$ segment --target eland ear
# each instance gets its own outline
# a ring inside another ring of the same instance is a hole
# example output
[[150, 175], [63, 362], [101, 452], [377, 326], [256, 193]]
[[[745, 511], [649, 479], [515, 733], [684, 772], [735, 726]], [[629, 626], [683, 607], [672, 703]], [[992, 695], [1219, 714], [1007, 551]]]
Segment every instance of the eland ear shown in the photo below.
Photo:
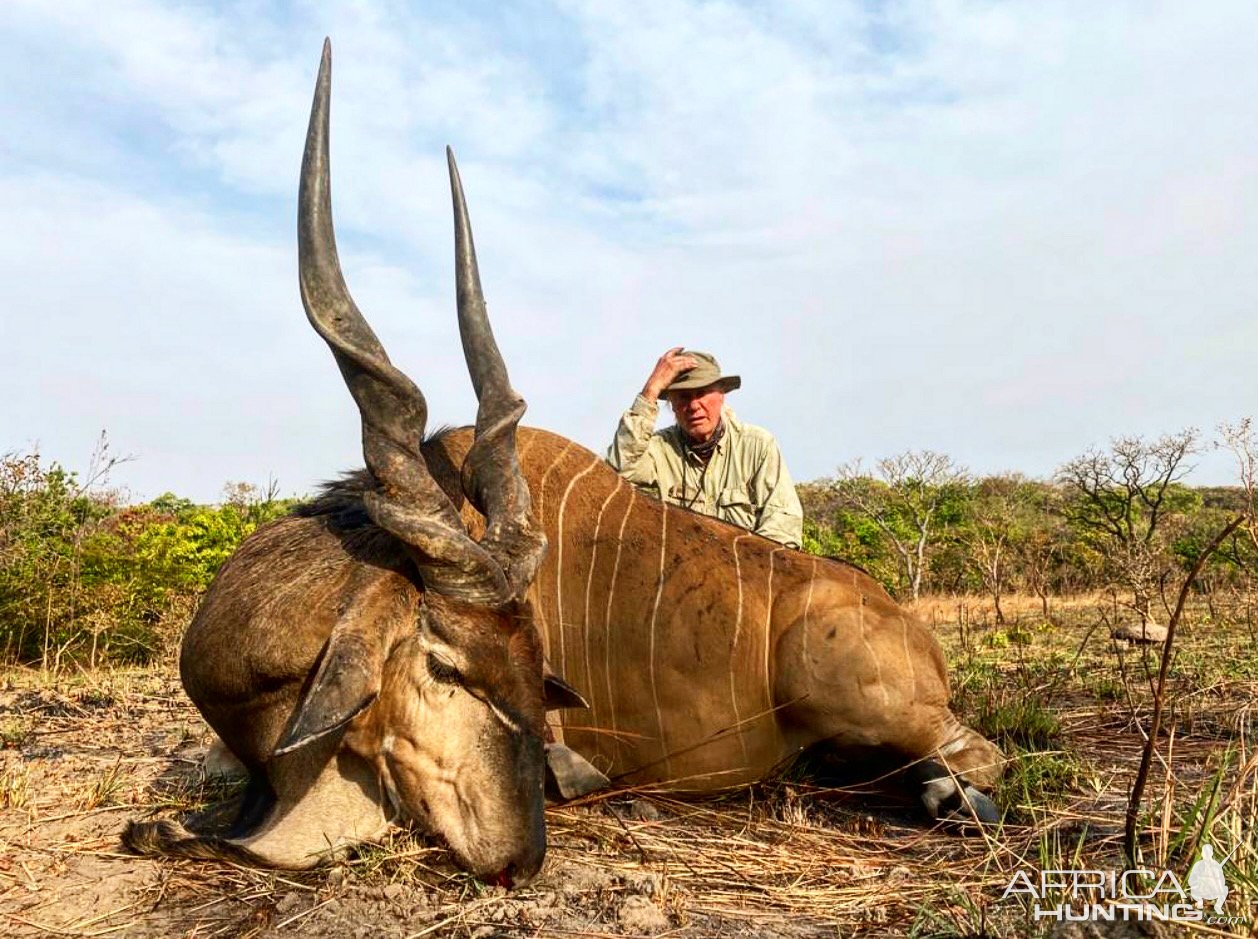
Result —
[[572, 686], [556, 674], [547, 672], [544, 676], [544, 702], [546, 711], [564, 709], [587, 709], [591, 706], [582, 695]]
[[379, 630], [361, 627], [356, 624], [338, 624], [331, 634], [314, 678], [280, 739], [272, 755], [280, 755], [294, 750], [343, 727], [372, 703], [380, 692], [383, 660], [383, 641]]

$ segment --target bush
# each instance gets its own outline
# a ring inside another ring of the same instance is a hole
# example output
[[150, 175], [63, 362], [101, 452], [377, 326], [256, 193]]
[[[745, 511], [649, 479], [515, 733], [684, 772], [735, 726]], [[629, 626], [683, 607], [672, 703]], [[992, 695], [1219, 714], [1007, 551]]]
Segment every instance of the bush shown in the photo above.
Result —
[[243, 539], [259, 525], [285, 513], [292, 503], [241, 483], [227, 487], [227, 501], [220, 506], [199, 506], [168, 493], [144, 505], [122, 506], [115, 494], [96, 488], [104, 474], [98, 471], [85, 482], [55, 463], [45, 465], [37, 453], [0, 456], [0, 658], [7, 661], [38, 662], [55, 667], [67, 658], [84, 657], [89, 663], [147, 661], [161, 648], [164, 633], [175, 631], [171, 619], [182, 621], [221, 565]]
[[[1120, 472], [1111, 480], [1104, 455], [1093, 454], [1067, 465], [1083, 477], [1074, 484], [1031, 480], [1017, 474], [951, 481], [941, 495], [930, 523], [921, 560], [921, 592], [941, 594], [984, 591], [997, 596], [1020, 591], [1045, 598], [1139, 583], [1147, 601], [1164, 578], [1185, 574], [1217, 530], [1248, 503], [1242, 487], [1193, 488], [1174, 480], [1157, 496], [1149, 495], [1150, 506], [1118, 485], [1125, 477]], [[801, 484], [797, 487], [804, 511], [804, 551], [848, 560], [868, 571], [895, 596], [904, 600], [914, 596], [904, 559], [921, 536], [903, 516], [887, 509], [876, 523], [870, 516], [876, 507], [910, 499], [914, 492], [896, 495], [896, 488], [912, 490], [918, 481], [910, 479], [891, 483], [870, 477], [848, 477]], [[1254, 543], [1242, 528], [1223, 544], [1202, 570], [1201, 586], [1204, 591], [1245, 586], [1258, 560]], [[1126, 439], [1114, 446], [1138, 447], [1140, 442]]]

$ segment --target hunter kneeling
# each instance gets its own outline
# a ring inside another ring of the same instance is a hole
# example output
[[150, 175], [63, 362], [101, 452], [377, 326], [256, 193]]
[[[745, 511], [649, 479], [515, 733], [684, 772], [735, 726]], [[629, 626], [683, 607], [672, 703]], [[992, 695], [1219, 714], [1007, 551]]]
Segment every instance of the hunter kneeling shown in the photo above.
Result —
[[[677, 347], [666, 352], [658, 361], [643, 388], [621, 420], [606, 459], [626, 480], [664, 501], [730, 522], [795, 549], [802, 545], [802, 507], [774, 437], [765, 429], [740, 422], [725, 404], [725, 393], [741, 387], [738, 375], [723, 376], [715, 358], [709, 354]], [[658, 399], [662, 396], [671, 404], [677, 423], [657, 433]]]

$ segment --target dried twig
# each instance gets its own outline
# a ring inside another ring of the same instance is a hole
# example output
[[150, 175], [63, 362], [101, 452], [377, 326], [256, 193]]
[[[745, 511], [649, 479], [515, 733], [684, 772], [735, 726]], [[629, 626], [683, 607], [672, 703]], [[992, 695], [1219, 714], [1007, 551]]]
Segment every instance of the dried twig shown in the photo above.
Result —
[[1160, 730], [1167, 678], [1176, 630], [1182, 616], [1188, 595], [1203, 566], [1228, 536], [1246, 520], [1247, 516], [1242, 514], [1234, 518], [1216, 534], [1200, 554], [1182, 583], [1175, 608], [1167, 625], [1167, 635], [1163, 645], [1156, 687], [1153, 697], [1153, 710], [1139, 767], [1131, 790], [1125, 815], [1124, 846], [1127, 857], [1133, 867], [1140, 863], [1140, 853], [1137, 838], [1137, 827], [1140, 808]]

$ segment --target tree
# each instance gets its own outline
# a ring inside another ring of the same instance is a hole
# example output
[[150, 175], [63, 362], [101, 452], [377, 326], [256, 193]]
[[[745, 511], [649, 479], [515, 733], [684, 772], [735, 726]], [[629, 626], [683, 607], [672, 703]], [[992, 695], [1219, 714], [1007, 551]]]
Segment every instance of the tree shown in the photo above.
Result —
[[1018, 570], [1023, 584], [1040, 599], [1043, 617], [1047, 620], [1050, 615], [1050, 595], [1067, 592], [1063, 569], [1077, 576], [1079, 569], [1088, 570], [1081, 562], [1070, 566], [1072, 558], [1072, 535], [1060, 511], [1060, 490], [1044, 486], [1037, 500], [1034, 523], [1013, 546]]
[[1150, 616], [1150, 603], [1177, 564], [1170, 547], [1176, 522], [1181, 520], [1200, 497], [1179, 483], [1191, 469], [1187, 459], [1197, 451], [1197, 431], [1189, 429], [1148, 442], [1139, 437], [1115, 437], [1108, 451], [1091, 450], [1059, 468], [1056, 480], [1068, 490], [1067, 516], [1083, 533], [1086, 540], [1103, 555], [1112, 580], [1131, 594], [1132, 606], [1145, 624]]
[[963, 495], [969, 474], [946, 455], [924, 450], [907, 452], [879, 460], [876, 466], [877, 479], [864, 474], [859, 460], [841, 466], [832, 485], [839, 504], [872, 523], [892, 549], [898, 561], [903, 583], [914, 600], [918, 598], [942, 516], [949, 505], [955, 506]]
[[1246, 417], [1234, 425], [1223, 423], [1218, 428], [1222, 439], [1216, 446], [1230, 449], [1237, 460], [1243, 498], [1243, 511], [1245, 515], [1244, 530], [1252, 547], [1258, 551], [1258, 434], [1255, 430], [1252, 418]]
[[0, 457], [0, 651], [4, 657], [39, 658], [46, 666], [59, 661], [65, 649], [82, 636], [91, 638], [91, 664], [95, 663], [100, 628], [106, 620], [96, 563], [101, 544], [112, 537], [105, 524], [117, 507], [119, 495], [104, 487], [111, 469], [131, 458], [111, 456], [105, 433], [100, 434], [84, 481], [54, 462], [45, 467], [37, 450], [28, 454], [8, 453]]
[[1034, 528], [1032, 509], [1035, 486], [1019, 475], [985, 477], [976, 484], [970, 498], [968, 523], [957, 536], [966, 550], [966, 562], [979, 575], [984, 587], [993, 599], [996, 622], [1002, 625], [1006, 620], [1000, 603], [1018, 558], [1018, 548], [1029, 539]]

